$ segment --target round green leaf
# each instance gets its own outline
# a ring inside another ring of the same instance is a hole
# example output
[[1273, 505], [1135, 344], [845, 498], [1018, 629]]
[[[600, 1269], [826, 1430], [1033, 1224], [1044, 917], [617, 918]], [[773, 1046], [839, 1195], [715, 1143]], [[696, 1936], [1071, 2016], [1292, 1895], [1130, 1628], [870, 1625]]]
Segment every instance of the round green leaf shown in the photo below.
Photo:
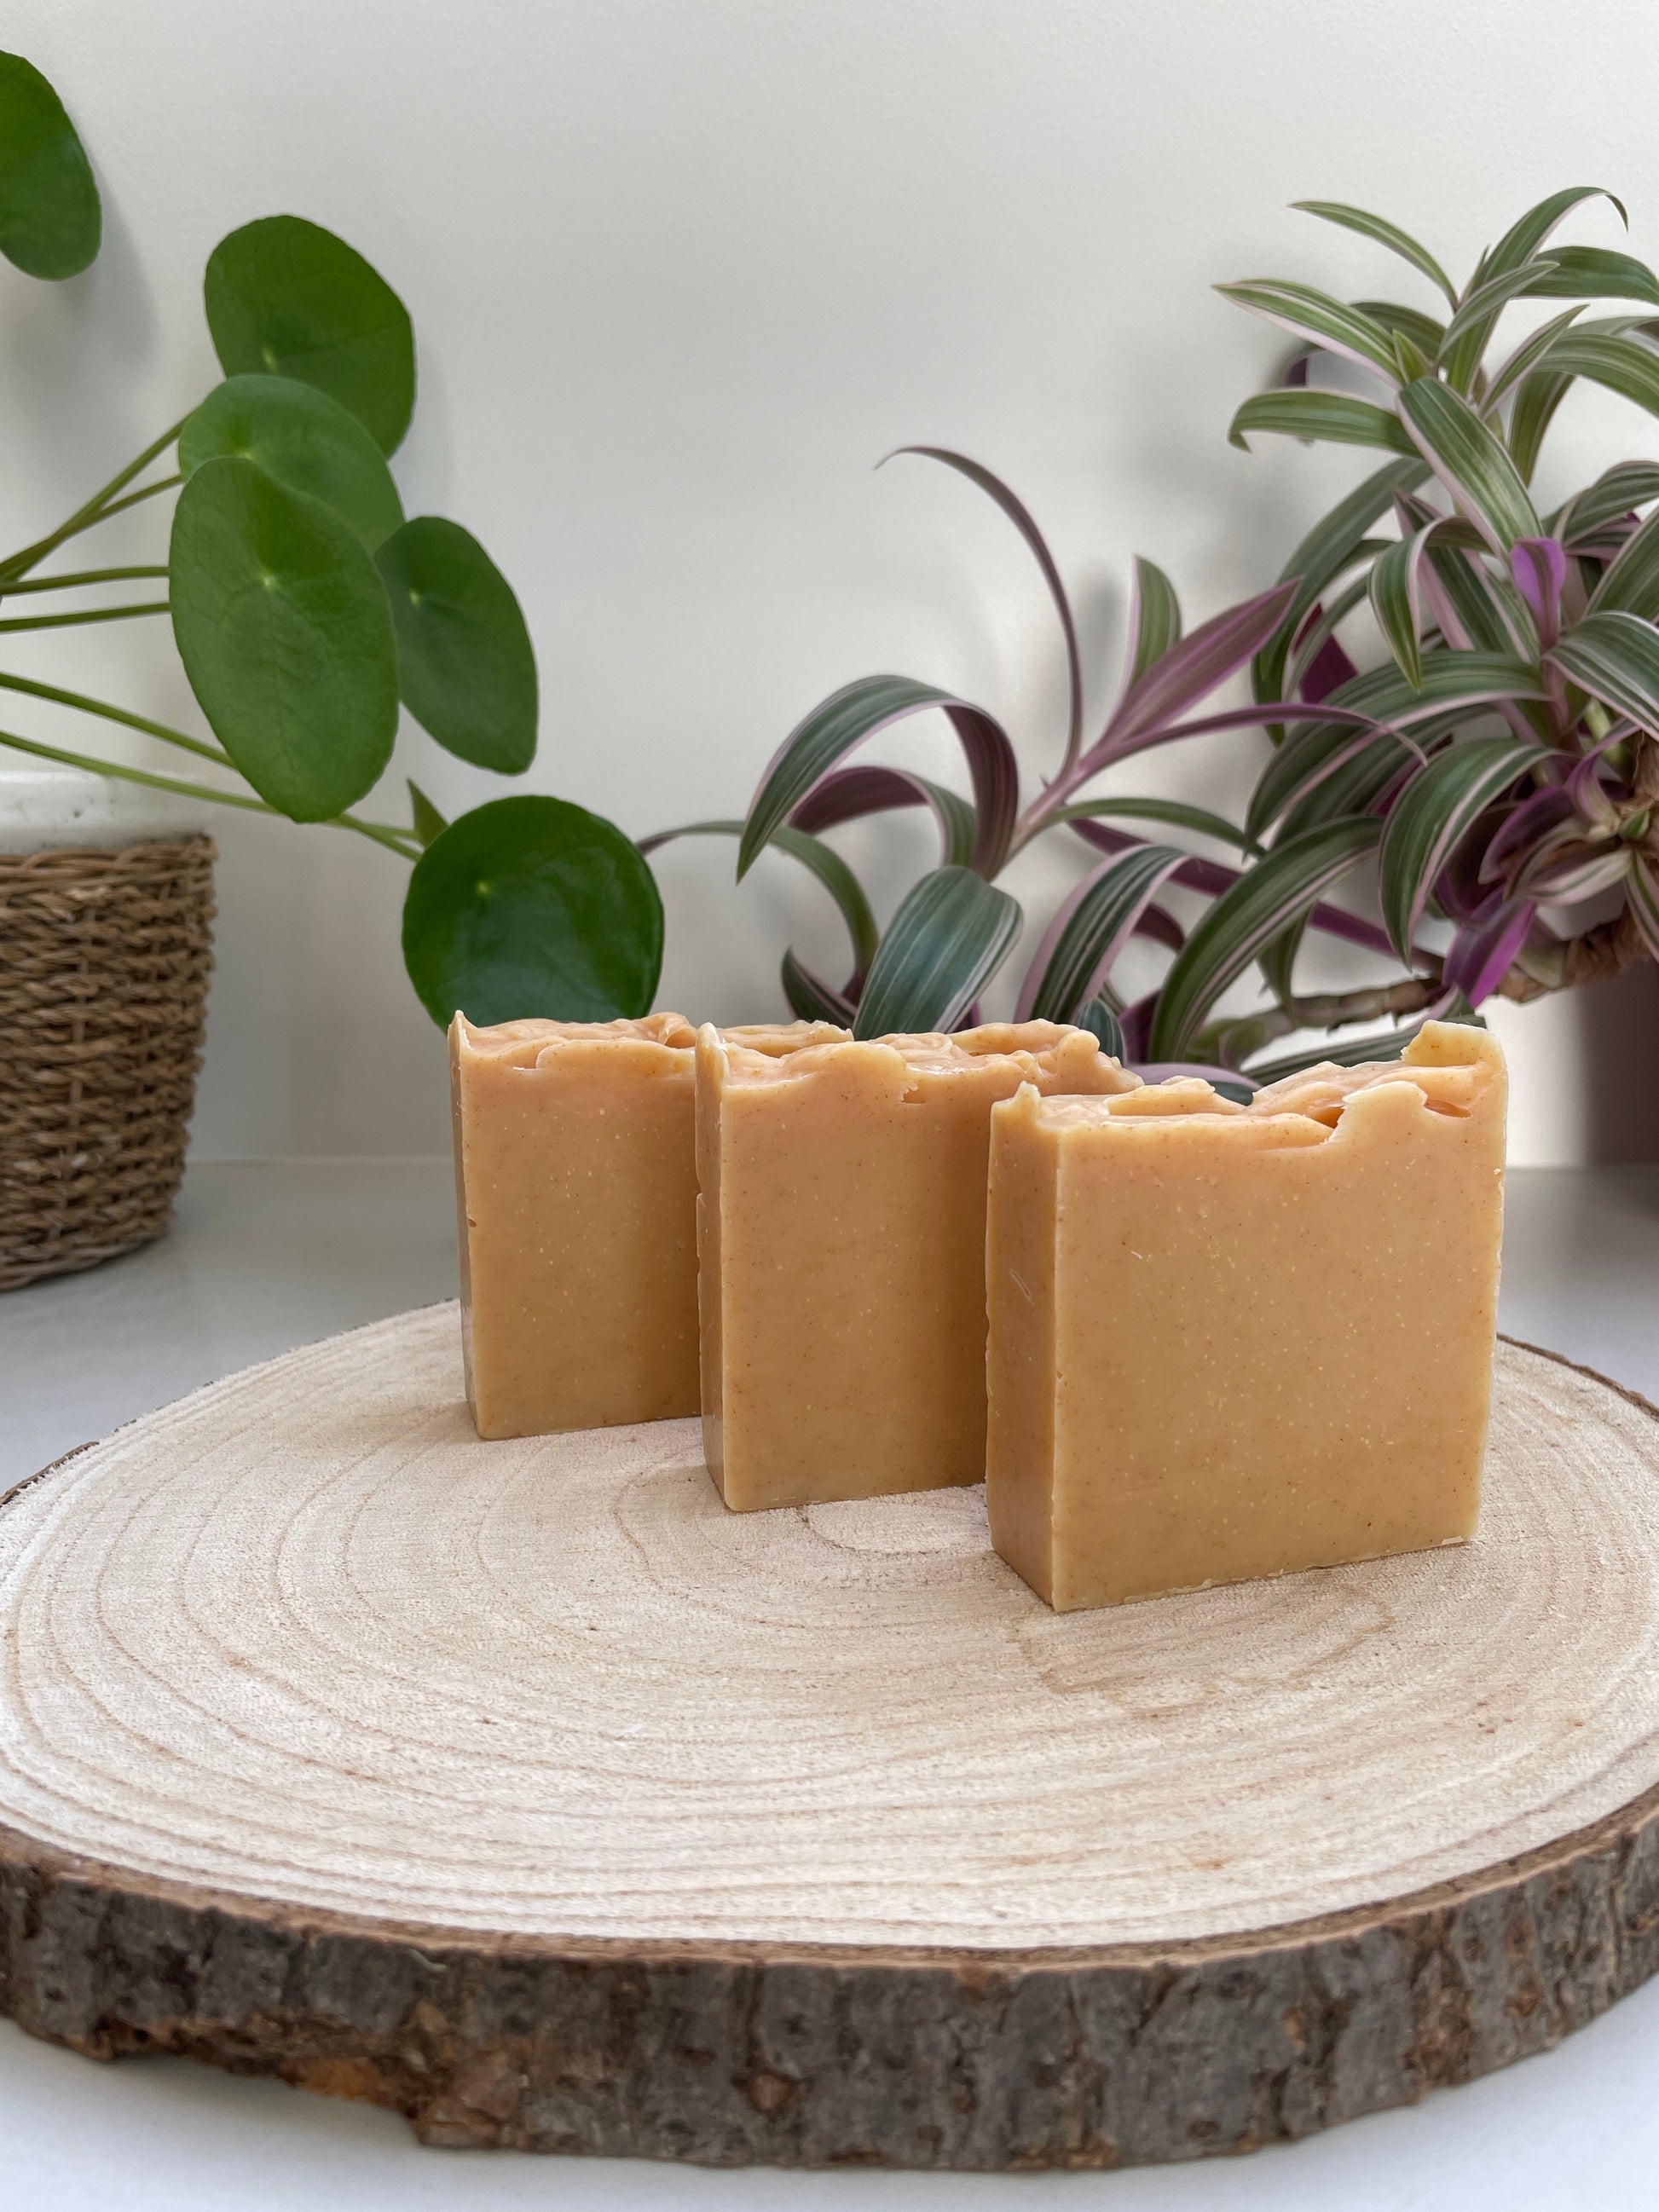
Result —
[[82, 271], [97, 257], [101, 236], [101, 209], [96, 183], [81, 142], [55, 90], [36, 67], [20, 56], [0, 52], [0, 252], [23, 272], [39, 278], [60, 281]]
[[251, 222], [222, 239], [208, 262], [204, 280], [205, 313], [217, 354], [227, 375], [277, 373], [313, 386], [331, 396], [365, 424], [386, 453], [395, 450], [408, 427], [415, 397], [414, 341], [409, 316], [400, 299], [362, 257], [332, 233], [296, 216], [276, 216]]
[[414, 717], [447, 750], [472, 763], [505, 775], [522, 772], [534, 758], [537, 740], [538, 680], [533, 650], [516, 596], [483, 548], [462, 526], [440, 517], [418, 517], [406, 523], [380, 546], [377, 557], [397, 628], [400, 694]]
[[174, 638], [194, 693], [231, 760], [263, 799], [297, 821], [331, 819], [362, 797], [378, 780], [391, 756], [398, 720], [396, 656], [390, 613], [374, 562], [350, 526], [321, 501], [280, 484], [249, 459], [222, 457], [202, 463], [180, 491], [168, 556]]
[[282, 484], [319, 498], [345, 518], [371, 551], [400, 526], [404, 517], [398, 491], [378, 443], [356, 417], [317, 387], [283, 375], [233, 375], [212, 392], [186, 422], [179, 441], [180, 467], [186, 478], [209, 459], [231, 455], [252, 460]]
[[660, 970], [664, 931], [662, 903], [649, 867], [636, 847], [611, 823], [577, 805], [544, 796], [518, 796], [486, 804], [461, 817], [435, 839], [415, 865], [404, 909], [403, 946], [406, 968], [422, 1003], [441, 1027], [459, 1010], [481, 1024], [537, 1017], [584, 1021], [641, 1016], [652, 1005]]

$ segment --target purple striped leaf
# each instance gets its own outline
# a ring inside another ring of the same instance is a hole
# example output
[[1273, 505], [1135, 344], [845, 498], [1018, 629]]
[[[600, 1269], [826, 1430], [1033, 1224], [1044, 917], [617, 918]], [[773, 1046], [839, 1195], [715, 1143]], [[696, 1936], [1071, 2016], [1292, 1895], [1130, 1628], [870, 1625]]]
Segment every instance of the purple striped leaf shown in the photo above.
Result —
[[1510, 550], [1510, 566], [1514, 581], [1533, 617], [1541, 649], [1547, 650], [1559, 633], [1563, 591], [1568, 576], [1567, 556], [1561, 544], [1551, 538], [1540, 536], [1518, 539]]
[[1478, 869], [1477, 880], [1483, 884], [1500, 881], [1509, 866], [1538, 839], [1574, 820], [1578, 813], [1569, 787], [1552, 784], [1532, 793], [1512, 807], [1501, 811], [1500, 826], [1486, 846]]
[[1595, 827], [1609, 831], [1617, 829], [1620, 817], [1601, 780], [1602, 755], [1620, 738], [1609, 736], [1577, 763], [1565, 779], [1565, 792], [1578, 812]]
[[873, 734], [918, 713], [938, 708], [947, 714], [963, 746], [975, 792], [977, 836], [971, 866], [988, 879], [1000, 869], [1009, 850], [1018, 809], [1018, 767], [1008, 738], [993, 717], [971, 703], [908, 678], [884, 675], [857, 679], [826, 698], [789, 733], [764, 771], [749, 811], [738, 853], [739, 881], [802, 801], [845, 756]]
[[1502, 905], [1487, 923], [1457, 929], [1446, 955], [1443, 973], [1445, 981], [1462, 989], [1472, 1006], [1477, 1007], [1496, 990], [1527, 941], [1537, 910], [1534, 903], [1528, 899]]
[[[860, 883], [847, 861], [831, 848], [795, 825], [784, 824], [775, 834], [771, 842], [810, 870], [834, 898], [847, 925], [854, 951], [854, 967], [848, 990], [856, 996], [859, 983], [874, 954], [878, 939], [876, 921]], [[669, 842], [684, 836], [721, 836], [739, 838], [744, 825], [737, 820], [708, 820], [665, 830], [638, 841], [638, 849], [645, 856]]]
[[926, 805], [933, 811], [940, 832], [942, 865], [968, 865], [975, 846], [976, 825], [973, 805], [955, 792], [911, 772], [881, 766], [860, 765], [830, 772], [793, 810], [788, 819], [793, 826], [812, 834], [879, 812]]
[[1535, 856], [1515, 875], [1515, 888], [1540, 903], [1562, 906], [1580, 904], [1596, 897], [1624, 881], [1630, 870], [1632, 848], [1621, 839], [1608, 843], [1577, 840]]
[[1162, 730], [1246, 665], [1273, 635], [1295, 596], [1297, 584], [1292, 580], [1278, 586], [1200, 625], [1129, 686], [1106, 729], [1087, 757], [1094, 767], [1103, 766], [1107, 760], [1133, 748], [1134, 740]]
[[1084, 696], [1080, 653], [1073, 611], [1058, 568], [1035, 519], [1011, 488], [988, 469], [970, 458], [950, 449], [917, 445], [899, 447], [883, 460], [906, 454], [933, 459], [959, 473], [988, 495], [1012, 522], [1035, 558], [1056, 611], [1063, 636], [1068, 671], [1068, 723], [1063, 767], [1070, 768], [1080, 750], [1083, 733]]

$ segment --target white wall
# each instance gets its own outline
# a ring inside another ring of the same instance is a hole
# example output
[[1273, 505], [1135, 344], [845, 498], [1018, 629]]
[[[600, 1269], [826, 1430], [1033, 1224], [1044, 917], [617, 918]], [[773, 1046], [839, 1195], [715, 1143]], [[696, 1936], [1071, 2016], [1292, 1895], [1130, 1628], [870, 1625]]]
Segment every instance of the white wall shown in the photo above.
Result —
[[[1458, 270], [1529, 201], [1582, 175], [1628, 198], [1638, 251], [1659, 253], [1659, 15], [1642, 0], [1567, 9], [1537, 0], [1380, 0], [1357, 10], [1309, 0], [10, 0], [2, 36], [53, 77], [88, 141], [106, 193], [107, 246], [91, 273], [55, 290], [0, 270], [0, 508], [15, 540], [52, 521], [206, 389], [216, 373], [199, 309], [200, 269], [219, 235], [257, 214], [292, 210], [342, 231], [398, 286], [416, 318], [422, 384], [414, 431], [398, 464], [408, 510], [451, 512], [477, 532], [518, 586], [536, 636], [544, 694], [543, 752], [528, 783], [597, 806], [635, 832], [743, 806], [758, 767], [800, 712], [848, 676], [886, 666], [961, 687], [1008, 718], [1035, 775], [1058, 740], [1058, 670], [1050, 617], [1008, 527], [962, 483], [916, 460], [871, 466], [902, 440], [960, 444], [1006, 472], [1042, 515], [1078, 592], [1103, 705], [1133, 550], [1170, 568], [1194, 619], [1261, 586], [1355, 463], [1266, 442], [1254, 458], [1226, 447], [1225, 422], [1273, 352], [1272, 337], [1208, 289], [1229, 276], [1294, 273], [1344, 291], [1395, 286], [1385, 256], [1285, 209], [1297, 196], [1356, 198], [1423, 232]], [[346, 836], [222, 816], [220, 966], [196, 1141], [203, 1154], [434, 1152], [445, 1144], [441, 1042], [409, 994], [395, 951], [403, 864]], [[786, 934], [829, 963], [842, 957], [816, 894], [778, 861], [738, 892], [728, 848], [702, 845], [664, 858], [671, 944], [661, 1000], [696, 1015], [750, 1019], [780, 1009], [775, 964]], [[1517, 1064], [1519, 1158], [1571, 1159], [1594, 1145], [1583, 1006], [1560, 1005], [1504, 1021]], [[156, 625], [15, 655], [165, 717], [194, 713]], [[1572, 401], [1559, 456], [1568, 465], [1655, 451], [1659, 426], [1593, 395]], [[406, 732], [398, 759], [451, 811], [504, 790]], [[917, 825], [854, 837], [884, 908], [924, 847]], [[1248, 747], [1235, 743], [1158, 773], [1222, 796], [1248, 787]], [[18, 705], [6, 726], [74, 744], [69, 720]], [[949, 743], [918, 730], [902, 755], [950, 770]], [[1039, 895], [1081, 862], [1081, 848], [1023, 878]], [[1577, 234], [1611, 243], [1616, 218], [1594, 212]]]

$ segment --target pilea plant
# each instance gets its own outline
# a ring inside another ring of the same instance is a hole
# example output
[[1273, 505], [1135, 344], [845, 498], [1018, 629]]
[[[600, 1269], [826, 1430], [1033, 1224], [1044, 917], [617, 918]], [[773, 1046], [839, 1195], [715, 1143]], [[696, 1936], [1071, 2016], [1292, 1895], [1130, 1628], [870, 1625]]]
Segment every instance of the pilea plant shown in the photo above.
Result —
[[[1264, 1060], [1286, 1034], [1414, 1015], [1466, 1018], [1496, 992], [1518, 1000], [1608, 976], [1659, 950], [1659, 465], [1626, 459], [1542, 517], [1528, 489], [1546, 431], [1575, 378], [1594, 381], [1659, 416], [1659, 277], [1629, 254], [1548, 241], [1594, 187], [1559, 191], [1522, 216], [1458, 289], [1428, 250], [1383, 218], [1334, 202], [1301, 205], [1395, 252], [1441, 292], [1444, 313], [1382, 300], [1348, 304], [1303, 284], [1267, 280], [1222, 286], [1224, 295], [1295, 335], [1277, 387], [1245, 402], [1231, 426], [1235, 443], [1259, 431], [1381, 448], [1391, 458], [1306, 535], [1275, 586], [1182, 638], [1175, 592], [1159, 569], [1139, 561], [1129, 659], [1118, 702], [1095, 742], [1085, 743], [1083, 668], [1065, 588], [1036, 523], [1005, 483], [963, 455], [919, 447], [988, 491], [1027, 539], [1055, 604], [1067, 656], [1071, 717], [1058, 772], [1023, 809], [1012, 746], [983, 708], [901, 677], [867, 678], [831, 696], [793, 732], [763, 775], [744, 822], [691, 825], [738, 836], [738, 877], [771, 842], [811, 866], [841, 902], [854, 939], [854, 972], [835, 989], [785, 953], [783, 986], [796, 1009], [850, 1021], [860, 1033], [959, 1022], [1014, 945], [1021, 915], [995, 877], [1030, 840], [1063, 824], [1107, 854], [1061, 905], [1026, 968], [1018, 1011], [1085, 1022], [1142, 1063], [1199, 1065], [1254, 1084], [1322, 1058], [1388, 1056], [1412, 1029]], [[1100, 773], [1152, 746], [1220, 729], [1264, 730], [1273, 744], [1242, 823], [1184, 803], [1087, 791]], [[861, 890], [817, 834], [853, 817], [923, 803], [935, 811], [944, 864], [911, 889], [878, 943]], [[892, 769], [841, 765], [865, 738], [925, 708], [944, 708], [964, 745], [974, 804]], [[1344, 993], [1298, 993], [1294, 966], [1310, 925], [1400, 963], [1398, 980]], [[1112, 989], [1113, 964], [1137, 931], [1161, 939], [1175, 955], [1160, 988], [1126, 1007]], [[1505, 308], [1538, 299], [1576, 301], [1489, 360]], [[1139, 818], [1232, 847], [1235, 867], [1111, 825]], [[1378, 923], [1329, 903], [1326, 895], [1359, 866], [1376, 867]], [[1209, 895], [1210, 908], [1185, 935], [1156, 898], [1166, 882]], [[1217, 1001], [1255, 965], [1268, 1003], [1239, 1018], [1215, 1019]], [[1368, 614], [1390, 656], [1361, 672], [1340, 635]], [[1195, 716], [1206, 697], [1248, 664], [1254, 703]], [[1583, 320], [1585, 301], [1633, 301], [1638, 312]]]
[[[538, 671], [514, 592], [473, 536], [434, 515], [407, 519], [387, 461], [407, 430], [416, 392], [414, 336], [404, 304], [364, 258], [325, 228], [285, 214], [248, 223], [220, 241], [204, 272], [205, 317], [225, 380], [52, 531], [0, 560], [0, 596], [30, 607], [0, 622], [10, 635], [121, 619], [169, 616], [184, 670], [216, 743], [80, 692], [0, 668], [0, 690], [139, 732], [242, 781], [243, 789], [152, 772], [0, 729], [0, 745], [144, 785], [362, 836], [414, 866], [403, 912], [404, 959], [418, 996], [441, 1023], [460, 1004], [481, 1021], [544, 1011], [580, 1019], [646, 1012], [655, 991], [662, 947], [661, 901], [639, 849], [609, 822], [551, 797], [497, 799], [448, 823], [412, 782], [406, 824], [356, 812], [388, 768], [402, 706], [444, 750], [477, 767], [510, 775], [528, 768], [538, 743]], [[101, 241], [100, 195], [82, 143], [52, 86], [24, 58], [0, 54], [0, 252], [28, 276], [60, 282], [88, 268]], [[144, 501], [177, 491], [167, 562], [70, 569], [46, 566], [64, 547]], [[144, 583], [151, 595], [117, 605], [100, 603], [106, 586]], [[63, 595], [71, 611], [38, 613], [39, 598]]]

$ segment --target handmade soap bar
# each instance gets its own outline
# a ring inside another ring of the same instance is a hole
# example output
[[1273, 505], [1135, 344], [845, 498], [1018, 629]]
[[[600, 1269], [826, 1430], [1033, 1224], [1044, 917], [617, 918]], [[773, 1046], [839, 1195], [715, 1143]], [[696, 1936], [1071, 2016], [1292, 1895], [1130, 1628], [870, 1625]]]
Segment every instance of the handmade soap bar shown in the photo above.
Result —
[[985, 1432], [985, 1199], [991, 1106], [1027, 1083], [1041, 1092], [1126, 1092], [1137, 1084], [1084, 1031], [1036, 1023], [830, 1045], [769, 1060], [703, 1028], [697, 1044], [698, 1217], [705, 1452], [727, 1506], [747, 1510], [976, 1482], [983, 1477]]
[[[678, 1015], [666, 1014], [592, 1025], [532, 1019], [477, 1028], [458, 1014], [449, 1033], [467, 1394], [480, 1436], [499, 1437], [691, 1415], [698, 1412], [693, 1028]], [[757, 1054], [783, 1053], [847, 1035], [829, 1024], [797, 1024], [729, 1032]]]
[[1449, 1544], [1474, 1533], [1490, 1390], [1501, 1220], [1506, 1074], [1496, 1041], [1475, 1028], [1430, 1023], [1397, 1062], [1346, 1069], [1327, 1065], [1264, 1090], [1240, 1108], [1194, 1079], [1147, 1086], [1125, 1098], [1044, 1100], [1027, 1089], [994, 1112], [988, 1250], [989, 1317], [988, 1494], [993, 1542], [1005, 1560], [1059, 1611]]

